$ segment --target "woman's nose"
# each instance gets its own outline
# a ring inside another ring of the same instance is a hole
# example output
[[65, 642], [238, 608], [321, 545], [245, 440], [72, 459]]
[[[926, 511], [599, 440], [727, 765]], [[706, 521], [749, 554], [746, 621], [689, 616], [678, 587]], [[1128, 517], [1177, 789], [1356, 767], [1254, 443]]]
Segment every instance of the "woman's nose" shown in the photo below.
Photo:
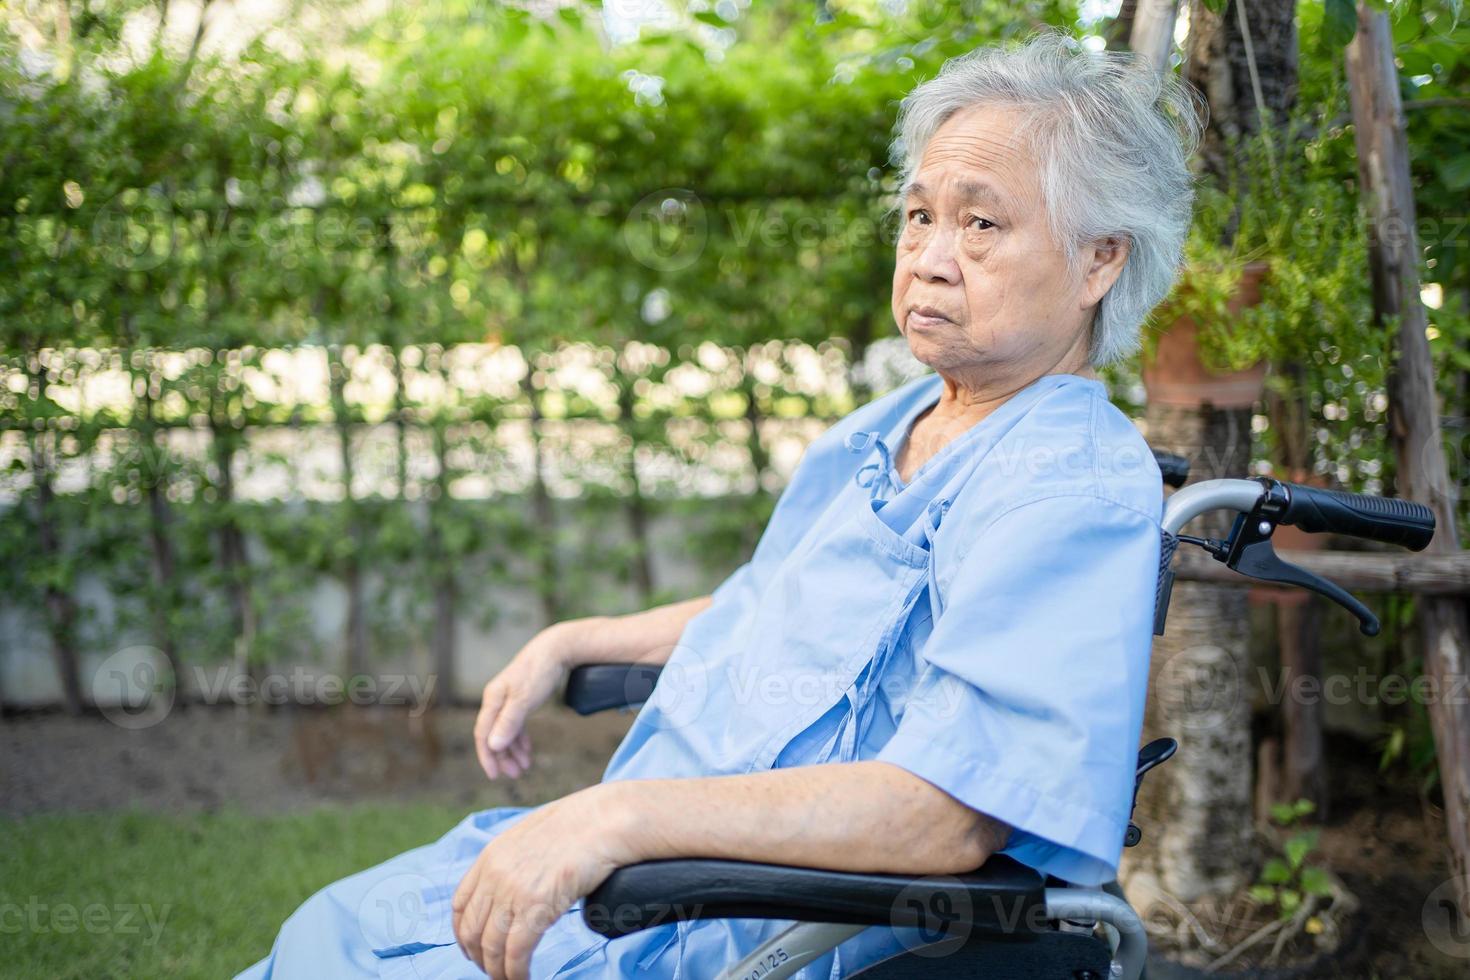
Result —
[[955, 256], [955, 236], [946, 232], [942, 229], [937, 229], [930, 236], [914, 260], [913, 271], [915, 276], [925, 281], [955, 284], [959, 279], [959, 268]]

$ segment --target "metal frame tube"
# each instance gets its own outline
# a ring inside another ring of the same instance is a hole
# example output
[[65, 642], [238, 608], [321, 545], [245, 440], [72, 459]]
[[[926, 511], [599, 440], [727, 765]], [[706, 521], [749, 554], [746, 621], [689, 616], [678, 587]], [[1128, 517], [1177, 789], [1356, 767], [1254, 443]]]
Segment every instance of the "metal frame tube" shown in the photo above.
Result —
[[1147, 958], [1147, 936], [1136, 912], [1124, 899], [1101, 891], [1075, 888], [1049, 888], [1044, 891], [1045, 906], [1048, 919], [1093, 919], [1108, 926], [1110, 943], [1117, 937], [1112, 952], [1111, 976], [1116, 980], [1138, 980]]
[[868, 926], [845, 924], [804, 922], [795, 924], [761, 945], [757, 949], [720, 975], [720, 980], [785, 980], [809, 963], [841, 943], [863, 931]]
[[1224, 508], [1240, 512], [1250, 512], [1265, 491], [1263, 485], [1252, 480], [1234, 479], [1215, 479], [1187, 486], [1175, 492], [1166, 500], [1161, 527], [1172, 534], [1178, 534], [1182, 527], [1195, 517], [1212, 510]]

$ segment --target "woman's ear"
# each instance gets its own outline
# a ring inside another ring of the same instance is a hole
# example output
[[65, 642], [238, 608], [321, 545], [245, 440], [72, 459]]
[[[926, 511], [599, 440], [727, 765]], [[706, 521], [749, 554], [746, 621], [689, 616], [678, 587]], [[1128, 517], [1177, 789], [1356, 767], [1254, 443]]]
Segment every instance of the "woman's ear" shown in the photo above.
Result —
[[1111, 236], [1091, 244], [1084, 252], [1084, 278], [1081, 296], [1081, 308], [1085, 310], [1095, 306], [1117, 280], [1127, 260], [1131, 245], [1127, 237]]

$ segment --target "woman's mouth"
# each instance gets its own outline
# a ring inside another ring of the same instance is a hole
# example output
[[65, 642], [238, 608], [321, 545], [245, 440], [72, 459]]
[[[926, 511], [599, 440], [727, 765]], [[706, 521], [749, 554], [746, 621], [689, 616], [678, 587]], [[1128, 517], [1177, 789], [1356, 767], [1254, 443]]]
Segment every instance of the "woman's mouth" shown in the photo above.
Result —
[[911, 328], [923, 330], [952, 325], [953, 321], [934, 308], [925, 306], [912, 308], [909, 312], [907, 319], [907, 325]]

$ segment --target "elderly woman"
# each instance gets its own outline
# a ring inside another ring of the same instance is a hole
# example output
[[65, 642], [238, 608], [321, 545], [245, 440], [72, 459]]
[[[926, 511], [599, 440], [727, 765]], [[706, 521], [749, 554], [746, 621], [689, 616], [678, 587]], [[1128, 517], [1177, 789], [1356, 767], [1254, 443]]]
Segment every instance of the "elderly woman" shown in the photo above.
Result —
[[[785, 924], [726, 919], [670, 924], [611, 941], [589, 931], [578, 913], [582, 899], [617, 867], [654, 858], [705, 856], [858, 871], [933, 874], [972, 871], [998, 851], [1063, 880], [1094, 885], [1114, 878], [1125, 832], [1147, 680], [1162, 511], [1161, 476], [1138, 431], [1110, 402], [1093, 369], [1134, 351], [1142, 320], [1171, 287], [1189, 220], [1191, 189], [1185, 162], [1197, 129], [1192, 101], [1171, 81], [1116, 55], [1090, 53], [1053, 34], [1020, 45], [973, 51], [912, 92], [901, 106], [902, 211], [891, 300], [896, 326], [932, 373], [853, 412], [809, 446], [752, 557], [711, 595], [622, 617], [566, 621], [541, 632], [487, 686], [473, 739], [487, 776], [516, 778], [532, 764], [523, 720], [555, 690], [569, 667], [588, 662], [666, 662], [666, 670], [598, 784], [542, 806], [476, 812], [440, 840], [323, 889], [285, 922], [271, 954], [246, 977], [534, 977], [713, 976]], [[807, 967], [804, 977], [842, 976], [900, 948], [896, 930], [873, 927]]]

